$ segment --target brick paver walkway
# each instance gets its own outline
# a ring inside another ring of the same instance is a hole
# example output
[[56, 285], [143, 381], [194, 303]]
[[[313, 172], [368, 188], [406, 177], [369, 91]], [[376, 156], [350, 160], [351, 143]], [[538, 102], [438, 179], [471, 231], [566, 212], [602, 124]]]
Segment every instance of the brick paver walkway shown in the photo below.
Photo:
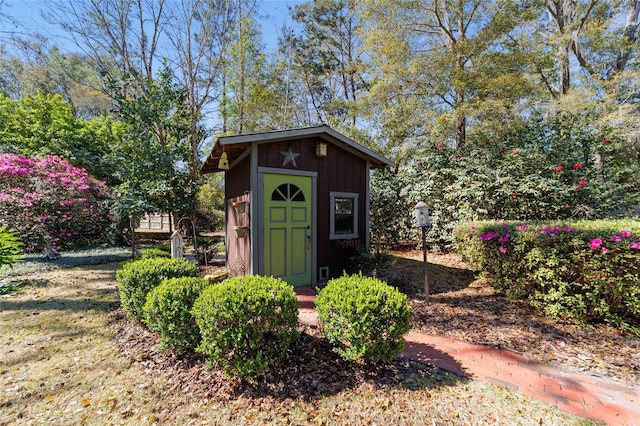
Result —
[[[588, 376], [569, 373], [556, 368], [535, 362], [512, 352], [481, 345], [476, 345], [449, 338], [423, 334], [412, 330], [405, 337], [407, 343], [403, 356], [412, 359], [434, 365], [462, 376], [486, 381], [554, 405], [563, 410], [589, 418], [605, 422], [610, 425], [640, 425], [640, 389], [622, 386], [610, 381]], [[298, 298], [300, 321], [306, 324], [313, 325], [317, 324], [317, 316], [314, 307], [315, 293], [311, 287], [298, 287], [296, 291]]]

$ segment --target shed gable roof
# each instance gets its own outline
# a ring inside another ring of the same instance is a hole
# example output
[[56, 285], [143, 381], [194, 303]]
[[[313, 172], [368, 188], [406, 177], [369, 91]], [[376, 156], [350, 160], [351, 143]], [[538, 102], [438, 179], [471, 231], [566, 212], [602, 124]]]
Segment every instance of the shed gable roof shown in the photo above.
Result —
[[283, 141], [317, 137], [351, 152], [360, 157], [370, 160], [371, 168], [380, 168], [393, 167], [394, 163], [382, 156], [334, 130], [327, 125], [310, 127], [236, 135], [218, 137], [211, 151], [200, 170], [202, 174], [224, 171], [217, 166], [222, 153], [226, 152], [230, 164], [245, 153], [253, 144], [279, 142]]

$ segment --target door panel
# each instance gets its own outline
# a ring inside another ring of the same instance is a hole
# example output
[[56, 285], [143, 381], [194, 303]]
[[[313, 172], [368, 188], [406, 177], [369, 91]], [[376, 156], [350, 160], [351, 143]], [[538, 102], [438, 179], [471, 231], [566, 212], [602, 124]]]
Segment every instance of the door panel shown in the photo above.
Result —
[[280, 278], [294, 285], [306, 285], [311, 284], [311, 231], [312, 181], [310, 177], [270, 174], [264, 174], [264, 208], [266, 213], [264, 219], [264, 274]]

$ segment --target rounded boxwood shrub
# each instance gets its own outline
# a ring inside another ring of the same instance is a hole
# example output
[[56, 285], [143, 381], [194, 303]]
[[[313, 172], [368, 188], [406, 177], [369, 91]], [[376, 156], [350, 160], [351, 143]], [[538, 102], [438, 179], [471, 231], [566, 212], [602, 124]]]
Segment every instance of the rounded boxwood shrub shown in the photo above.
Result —
[[411, 317], [410, 310], [406, 303], [406, 296], [394, 288], [375, 278], [360, 275], [348, 275], [330, 280], [317, 296], [315, 304], [317, 310], [321, 334], [334, 346], [334, 351], [344, 359], [353, 361], [362, 359], [374, 362], [388, 362], [403, 351], [405, 343], [403, 336], [411, 327]]
[[242, 378], [259, 376], [284, 357], [286, 350], [298, 339], [298, 313], [296, 297], [292, 287], [284, 281], [272, 277], [254, 276], [244, 276], [231, 278], [205, 289], [195, 303], [192, 311], [201, 333], [202, 339], [197, 351], [207, 356], [209, 365], [222, 367], [228, 375]]
[[171, 254], [161, 249], [155, 248], [149, 248], [147, 249], [143, 249], [140, 254], [140, 258], [142, 259], [159, 258], [171, 258]]
[[148, 293], [145, 305], [143, 307], [144, 321], [151, 330], [159, 333], [162, 349], [171, 349], [181, 353], [196, 348], [200, 342], [200, 334], [199, 329], [191, 312], [194, 303], [204, 289], [211, 284], [205, 279], [194, 277], [183, 277], [164, 280], [160, 285], [154, 288]]
[[151, 258], [133, 261], [125, 263], [116, 273], [116, 279], [118, 283], [118, 289], [124, 313], [130, 318], [135, 318], [142, 321], [144, 317], [142, 309], [149, 291], [156, 287], [165, 279], [192, 276], [196, 276], [199, 267], [185, 259], [179, 258]]

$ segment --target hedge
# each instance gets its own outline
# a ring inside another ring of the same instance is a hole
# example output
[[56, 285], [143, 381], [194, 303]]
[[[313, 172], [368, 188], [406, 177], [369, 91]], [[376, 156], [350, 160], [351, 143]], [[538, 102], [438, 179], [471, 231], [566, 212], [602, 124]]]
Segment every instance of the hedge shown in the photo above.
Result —
[[601, 322], [640, 335], [640, 220], [634, 219], [552, 222], [546, 223], [498, 222], [479, 222], [466, 224], [455, 229], [454, 240], [457, 250], [474, 269], [488, 274], [494, 278], [496, 288], [511, 297], [529, 300], [533, 305], [543, 309], [546, 315], [552, 317], [569, 317], [584, 322]]
[[116, 271], [116, 279], [118, 283], [118, 289], [124, 313], [130, 318], [135, 318], [141, 321], [145, 320], [142, 308], [146, 301], [147, 295], [151, 290], [159, 285], [164, 279], [191, 276], [196, 276], [198, 272], [198, 266], [185, 259], [179, 258], [151, 258], [127, 262], [121, 268]]

